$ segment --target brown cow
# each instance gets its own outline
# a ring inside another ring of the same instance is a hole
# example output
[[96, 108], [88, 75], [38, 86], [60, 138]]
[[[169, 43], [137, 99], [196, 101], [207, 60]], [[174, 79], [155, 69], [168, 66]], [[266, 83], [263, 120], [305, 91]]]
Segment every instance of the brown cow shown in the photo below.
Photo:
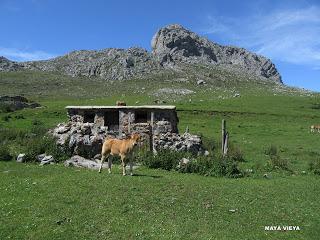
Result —
[[311, 125], [310, 130], [311, 132], [315, 132], [317, 130], [318, 133], [320, 133], [320, 125]]
[[122, 140], [116, 139], [107, 139], [104, 143], [102, 149], [101, 156], [102, 154], [101, 160], [101, 164], [99, 169], [99, 173], [101, 172], [102, 166], [106, 158], [108, 158], [108, 170], [110, 174], [111, 172], [112, 160], [111, 161], [110, 155], [114, 156], [116, 155], [120, 156], [122, 162], [123, 174], [124, 175], [126, 175], [126, 161], [129, 160], [130, 166], [130, 174], [133, 175], [132, 170], [133, 166], [132, 161], [132, 154], [136, 147], [140, 138], [140, 134], [134, 133], [136, 134], [132, 134], [130, 138]]

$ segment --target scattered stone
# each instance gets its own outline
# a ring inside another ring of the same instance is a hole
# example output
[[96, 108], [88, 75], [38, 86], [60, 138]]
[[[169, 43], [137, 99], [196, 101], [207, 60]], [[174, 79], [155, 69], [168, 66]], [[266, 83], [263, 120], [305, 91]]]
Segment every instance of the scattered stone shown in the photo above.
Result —
[[154, 103], [159, 104], [165, 104], [166, 102], [166, 101], [158, 99], [157, 98], [154, 102]]
[[180, 161], [180, 165], [186, 165], [191, 161], [187, 158], [182, 158]]
[[52, 155], [41, 154], [36, 157], [38, 161], [39, 161], [41, 166], [49, 164], [53, 164], [55, 161], [55, 160]]
[[207, 83], [203, 80], [198, 80], [197, 83], [197, 85], [203, 85]]
[[271, 175], [270, 175], [266, 173], [262, 176], [267, 179], [271, 179]]
[[16, 162], [21, 163], [25, 162], [26, 156], [26, 154], [22, 153], [18, 155], [16, 161]]
[[235, 93], [233, 96], [234, 98], [242, 96], [238, 93]]
[[[64, 163], [65, 166], [70, 167], [72, 166], [77, 167], [89, 168], [90, 169], [98, 170], [100, 166], [100, 163], [87, 159], [78, 155], [74, 155], [76, 156], [72, 156], [68, 161], [67, 159]], [[104, 163], [103, 166], [103, 168], [108, 168], [107, 163]]]
[[229, 212], [234, 213], [238, 210], [236, 209], [229, 209]]
[[162, 88], [158, 90], [154, 93], [154, 96], [158, 97], [161, 96], [167, 96], [168, 94], [175, 95], [181, 95], [183, 96], [195, 93], [195, 91], [183, 88]]
[[204, 156], [209, 156], [209, 154], [210, 154], [208, 150], [205, 150], [204, 152]]

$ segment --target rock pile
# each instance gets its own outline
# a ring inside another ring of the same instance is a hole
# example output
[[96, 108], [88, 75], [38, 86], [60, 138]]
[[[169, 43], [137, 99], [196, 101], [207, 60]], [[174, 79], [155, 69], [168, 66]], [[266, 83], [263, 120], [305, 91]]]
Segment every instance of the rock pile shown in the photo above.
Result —
[[154, 136], [154, 143], [156, 150], [166, 149], [174, 151], [186, 151], [190, 152], [194, 154], [202, 154], [204, 151], [202, 144], [201, 138], [199, 136], [190, 134], [191, 133], [185, 133], [181, 135], [180, 135], [176, 133], [171, 133], [170, 132], [166, 133], [157, 135]]
[[57, 145], [64, 146], [68, 147], [73, 155], [79, 155], [92, 158], [97, 154], [101, 152], [102, 145], [104, 140], [107, 136], [112, 137], [116, 136], [111, 132], [107, 132], [107, 128], [103, 126], [96, 126], [92, 123], [69, 122], [65, 124], [64, 123], [58, 124], [56, 128], [51, 131], [51, 133], [57, 140]]
[[[108, 131], [106, 127], [102, 126], [96, 126], [92, 123], [69, 122], [65, 124], [64, 123], [58, 124], [56, 128], [51, 131], [51, 133], [57, 140], [57, 145], [68, 147], [73, 155], [79, 155], [88, 158], [92, 158], [101, 152], [102, 144], [107, 137], [112, 138], [119, 137], [117, 132]], [[203, 150], [201, 138], [199, 136], [186, 133], [180, 135], [177, 133], [172, 133], [169, 124], [165, 121], [159, 121], [154, 125], [155, 133], [153, 142], [156, 150], [166, 149], [176, 151], [188, 151], [194, 154], [200, 154], [204, 152]], [[148, 139], [148, 137], [144, 136], [143, 139]], [[146, 133], [142, 132], [145, 135]]]

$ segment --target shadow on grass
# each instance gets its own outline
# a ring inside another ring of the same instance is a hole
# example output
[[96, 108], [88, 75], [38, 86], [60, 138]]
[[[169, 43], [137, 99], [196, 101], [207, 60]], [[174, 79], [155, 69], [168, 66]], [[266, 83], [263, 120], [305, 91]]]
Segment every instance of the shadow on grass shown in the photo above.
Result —
[[151, 175], [143, 174], [135, 173], [134, 172], [133, 177], [142, 177], [157, 178], [161, 178], [164, 176], [155, 175]]

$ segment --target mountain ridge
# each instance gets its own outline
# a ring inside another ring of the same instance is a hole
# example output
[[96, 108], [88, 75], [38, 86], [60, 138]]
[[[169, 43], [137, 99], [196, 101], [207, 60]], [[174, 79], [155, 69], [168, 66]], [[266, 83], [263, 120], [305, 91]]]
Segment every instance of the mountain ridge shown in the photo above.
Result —
[[108, 80], [120, 80], [145, 77], [150, 74], [155, 74], [168, 71], [178, 74], [196, 65], [202, 65], [208, 67], [220, 67], [241, 74], [245, 74], [260, 79], [275, 82], [282, 84], [281, 77], [274, 64], [269, 59], [251, 52], [243, 48], [220, 45], [189, 30], [178, 24], [172, 24], [161, 28], [156, 32], [151, 41], [152, 52], [149, 52], [145, 49], [138, 47], [133, 47], [126, 49], [112, 48], [108, 48], [100, 50], [81, 50], [73, 51], [62, 56], [47, 60], [22, 62], [18, 63], [7, 59], [3, 57], [0, 58], [0, 71], [38, 70], [43, 71], [59, 72], [71, 76], [99, 77]]

